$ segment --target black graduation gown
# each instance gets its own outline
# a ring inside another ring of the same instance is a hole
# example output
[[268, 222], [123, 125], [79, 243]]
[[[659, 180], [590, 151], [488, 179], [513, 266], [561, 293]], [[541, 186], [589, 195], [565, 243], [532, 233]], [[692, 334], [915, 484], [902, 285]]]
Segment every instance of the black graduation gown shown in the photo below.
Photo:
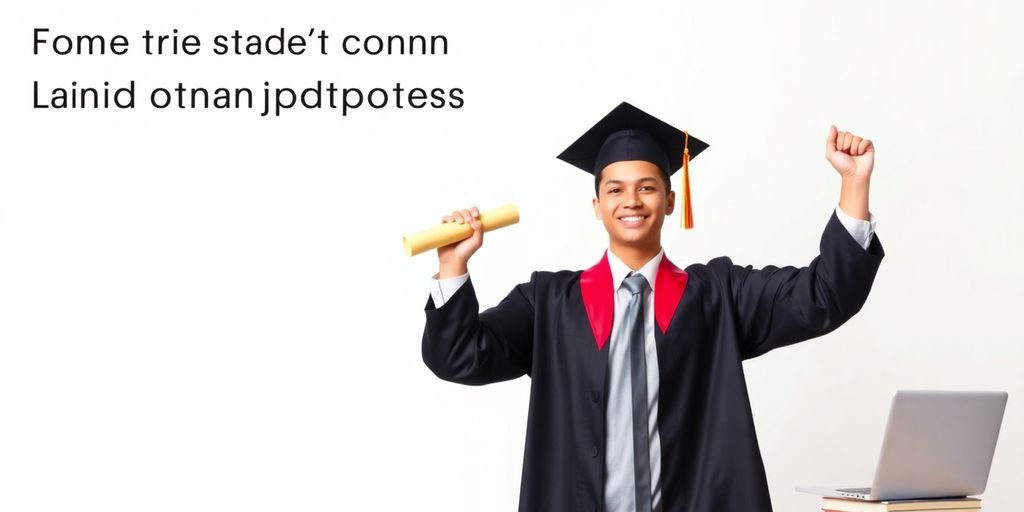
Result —
[[[661, 444], [662, 510], [667, 511], [755, 512], [772, 510], [741, 362], [779, 347], [829, 333], [857, 313], [866, 299], [884, 252], [877, 235], [867, 250], [859, 246], [833, 213], [821, 237], [820, 254], [805, 268], [767, 266], [761, 270], [735, 265], [725, 256], [681, 270], [664, 258], [655, 283], [656, 343], [660, 376], [658, 424]], [[601, 511], [604, 492], [605, 376], [609, 359], [603, 349], [610, 333], [614, 292], [606, 257], [588, 271], [533, 272], [529, 282], [517, 285], [498, 305], [481, 313], [471, 280], [465, 283], [440, 309], [428, 298], [422, 346], [423, 361], [439, 378], [464, 384], [479, 385], [530, 375], [532, 381], [519, 509], [523, 511]]]

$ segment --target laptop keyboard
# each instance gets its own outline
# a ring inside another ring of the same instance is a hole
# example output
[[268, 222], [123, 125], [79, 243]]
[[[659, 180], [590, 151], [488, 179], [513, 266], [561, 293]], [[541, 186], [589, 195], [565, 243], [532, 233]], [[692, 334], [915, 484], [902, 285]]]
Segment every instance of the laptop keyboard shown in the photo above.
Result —
[[870, 494], [871, 490], [870, 486], [865, 488], [843, 488], [837, 489], [837, 491], [846, 493], [859, 494]]

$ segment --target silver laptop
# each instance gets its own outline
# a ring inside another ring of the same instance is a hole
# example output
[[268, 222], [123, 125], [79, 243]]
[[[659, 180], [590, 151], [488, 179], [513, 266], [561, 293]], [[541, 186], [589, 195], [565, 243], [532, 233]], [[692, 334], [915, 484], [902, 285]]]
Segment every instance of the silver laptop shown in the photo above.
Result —
[[850, 488], [811, 488], [797, 487], [797, 491], [834, 497], [865, 500], [889, 500], [958, 497], [981, 494], [985, 489], [1008, 394], [1004, 392], [960, 391], [914, 391], [900, 390], [894, 396], [872, 487]]

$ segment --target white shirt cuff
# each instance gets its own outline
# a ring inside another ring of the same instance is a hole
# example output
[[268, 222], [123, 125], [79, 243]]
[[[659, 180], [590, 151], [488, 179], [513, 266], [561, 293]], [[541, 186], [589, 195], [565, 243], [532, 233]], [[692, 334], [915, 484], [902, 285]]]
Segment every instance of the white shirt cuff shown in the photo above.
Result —
[[869, 247], [872, 240], [876, 224], [875, 216], [869, 212], [869, 220], [858, 219], [850, 216], [843, 211], [841, 207], [837, 206], [835, 211], [837, 216], [840, 221], [850, 234], [865, 250]]
[[430, 294], [435, 308], [439, 308], [443, 306], [446, 301], [468, 280], [469, 276], [468, 272], [460, 276], [441, 279], [437, 278], [438, 274], [435, 274], [430, 281]]

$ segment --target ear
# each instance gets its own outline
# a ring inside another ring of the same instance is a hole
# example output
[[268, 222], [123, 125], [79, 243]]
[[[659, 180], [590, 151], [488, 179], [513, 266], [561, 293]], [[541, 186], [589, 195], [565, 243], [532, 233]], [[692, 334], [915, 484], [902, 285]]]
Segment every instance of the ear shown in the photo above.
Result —
[[670, 215], [674, 212], [675, 198], [675, 191], [669, 191], [667, 198], [667, 202], [666, 215]]
[[599, 220], [601, 219], [600, 210], [600, 203], [599, 199], [595, 197], [595, 198], [592, 199], [592, 206], [594, 211], [595, 219]]

